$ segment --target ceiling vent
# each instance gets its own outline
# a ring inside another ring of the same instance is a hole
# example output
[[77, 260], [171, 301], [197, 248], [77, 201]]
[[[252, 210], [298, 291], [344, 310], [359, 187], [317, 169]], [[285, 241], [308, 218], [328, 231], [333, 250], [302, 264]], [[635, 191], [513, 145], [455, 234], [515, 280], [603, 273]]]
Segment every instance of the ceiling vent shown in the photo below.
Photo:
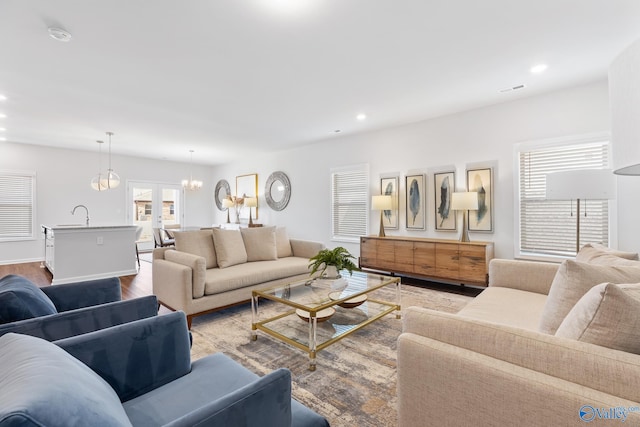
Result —
[[524, 89], [526, 86], [525, 84], [522, 84], [518, 85], [502, 89], [499, 92], [501, 93], [505, 93], [520, 90]]

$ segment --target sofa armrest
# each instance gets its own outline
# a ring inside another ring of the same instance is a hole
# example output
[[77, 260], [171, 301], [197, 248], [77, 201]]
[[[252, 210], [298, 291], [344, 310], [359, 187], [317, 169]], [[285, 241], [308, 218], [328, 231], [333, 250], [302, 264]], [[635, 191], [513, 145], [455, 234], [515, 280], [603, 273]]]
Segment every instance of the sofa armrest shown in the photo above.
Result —
[[173, 250], [165, 253], [165, 260], [169, 262], [178, 264], [190, 268], [192, 271], [192, 294], [193, 298], [199, 298], [204, 296], [206, 275], [206, 261], [204, 257], [184, 252]]
[[297, 257], [306, 258], [310, 258], [314, 256], [321, 250], [325, 248], [324, 244], [320, 242], [300, 240], [296, 239], [290, 239], [290, 243], [292, 250], [293, 256]]
[[184, 312], [174, 312], [169, 314], [136, 321], [54, 342], [73, 356], [81, 361], [98, 374], [115, 390], [121, 401], [126, 401], [146, 393], [188, 373], [191, 369], [190, 358], [190, 340]]
[[548, 295], [550, 287], [552, 283], [559, 266], [559, 264], [533, 261], [511, 260], [503, 259], [491, 259], [489, 266], [489, 286], [494, 286], [511, 288]]
[[118, 277], [107, 278], [59, 285], [47, 286], [39, 288], [51, 299], [59, 312], [112, 302], [121, 300], [121, 283]]
[[631, 401], [640, 403], [640, 390], [637, 386], [640, 382], [640, 356], [595, 345], [504, 325], [471, 319], [456, 315], [415, 307], [408, 307], [403, 322], [403, 332], [415, 334], [512, 364]]
[[[189, 427], [197, 425], [236, 426], [286, 426], [291, 425], [291, 375], [288, 369], [281, 368], [270, 373], [245, 386], [234, 391], [166, 425], [173, 427]], [[193, 375], [197, 374], [194, 368]]]
[[158, 311], [158, 305], [157, 298], [152, 295], [124, 301], [120, 301], [72, 310], [60, 313], [23, 320], [0, 325], [0, 335], [11, 332], [29, 335], [42, 338], [48, 341], [54, 341], [81, 334], [87, 333], [121, 324], [146, 318], [156, 316]]
[[[402, 333], [398, 340], [398, 409], [399, 425], [406, 427], [421, 427], [427, 425], [448, 427], [469, 426], [500, 427], [510, 425], [525, 427], [552, 426], [578, 426], [595, 419], [595, 425], [604, 425], [613, 419], [600, 420], [596, 418], [596, 409], [607, 416], [624, 408], [624, 425], [635, 425], [640, 423], [640, 415], [637, 402], [602, 392], [537, 371], [511, 363], [461, 347], [411, 333]], [[554, 361], [560, 365], [570, 365], [575, 359], [568, 358]], [[608, 375], [609, 381], [616, 381], [615, 377]]]

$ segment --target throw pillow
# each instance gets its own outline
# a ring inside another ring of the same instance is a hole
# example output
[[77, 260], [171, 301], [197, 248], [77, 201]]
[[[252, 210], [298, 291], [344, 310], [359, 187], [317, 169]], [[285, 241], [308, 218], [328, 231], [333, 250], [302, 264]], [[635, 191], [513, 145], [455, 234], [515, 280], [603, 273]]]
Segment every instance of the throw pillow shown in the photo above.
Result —
[[206, 267], [207, 269], [217, 267], [217, 261], [213, 238], [212, 230], [199, 230], [195, 231], [175, 232], [175, 247], [177, 251], [185, 252], [205, 258]]
[[579, 299], [593, 287], [599, 284], [607, 282], [616, 283], [631, 283], [640, 282], [640, 268], [617, 266], [607, 266], [595, 265], [566, 260], [560, 265], [551, 285], [549, 293], [542, 312], [539, 330], [544, 333], [554, 335], [563, 320]]
[[277, 253], [275, 227], [260, 227], [256, 228], [241, 228], [241, 233], [247, 255], [247, 262], [256, 261], [275, 260], [278, 258]]
[[603, 283], [592, 288], [585, 294], [571, 310], [558, 329], [556, 335], [631, 353], [640, 354], [640, 284], [621, 284]]
[[276, 227], [276, 237], [277, 257], [280, 258], [289, 257], [293, 255], [291, 246], [287, 231], [285, 227]]
[[213, 229], [213, 236], [218, 265], [220, 268], [224, 268], [235, 265], [247, 262], [247, 254], [241, 232], [237, 230]]
[[8, 275], [0, 279], [0, 323], [7, 323], [37, 317], [58, 313], [56, 307], [46, 294], [29, 280], [23, 277], [15, 275]]
[[0, 337], [0, 415], [0, 424], [27, 426], [40, 426], [59, 427], [96, 425], [103, 426], [131, 426], [117, 394], [101, 377], [85, 365], [54, 344], [38, 338], [13, 333], [9, 333]]
[[[588, 243], [581, 248], [576, 256], [575, 261], [580, 262], [590, 263], [596, 259], [603, 257], [610, 260], [613, 257], [629, 260], [638, 261], [639, 257], [638, 253], [620, 251], [610, 248], [598, 243]], [[599, 262], [599, 264], [604, 265], [604, 262]]]

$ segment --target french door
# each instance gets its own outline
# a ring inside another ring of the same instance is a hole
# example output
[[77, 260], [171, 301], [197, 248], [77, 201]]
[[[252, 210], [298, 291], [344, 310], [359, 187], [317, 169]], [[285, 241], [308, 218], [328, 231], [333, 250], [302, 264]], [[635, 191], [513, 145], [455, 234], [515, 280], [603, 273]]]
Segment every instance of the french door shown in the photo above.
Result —
[[154, 248], [153, 228], [164, 228], [169, 225], [178, 225], [184, 222], [183, 187], [179, 184], [172, 184], [156, 182], [138, 181], [128, 181], [127, 194], [127, 219], [129, 224], [144, 227], [138, 245], [140, 251], [150, 250]]

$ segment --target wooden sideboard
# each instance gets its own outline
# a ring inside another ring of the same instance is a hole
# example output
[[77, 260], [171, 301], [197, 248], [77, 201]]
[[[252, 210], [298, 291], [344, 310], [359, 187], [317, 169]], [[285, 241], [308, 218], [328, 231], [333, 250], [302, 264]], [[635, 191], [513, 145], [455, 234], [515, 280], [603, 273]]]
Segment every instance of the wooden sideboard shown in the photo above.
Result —
[[393, 236], [381, 237], [373, 236], [360, 238], [360, 256], [359, 263], [361, 268], [376, 270], [459, 283], [486, 286], [488, 282], [488, 265], [494, 254], [494, 246], [492, 242], [462, 242], [450, 240]]

